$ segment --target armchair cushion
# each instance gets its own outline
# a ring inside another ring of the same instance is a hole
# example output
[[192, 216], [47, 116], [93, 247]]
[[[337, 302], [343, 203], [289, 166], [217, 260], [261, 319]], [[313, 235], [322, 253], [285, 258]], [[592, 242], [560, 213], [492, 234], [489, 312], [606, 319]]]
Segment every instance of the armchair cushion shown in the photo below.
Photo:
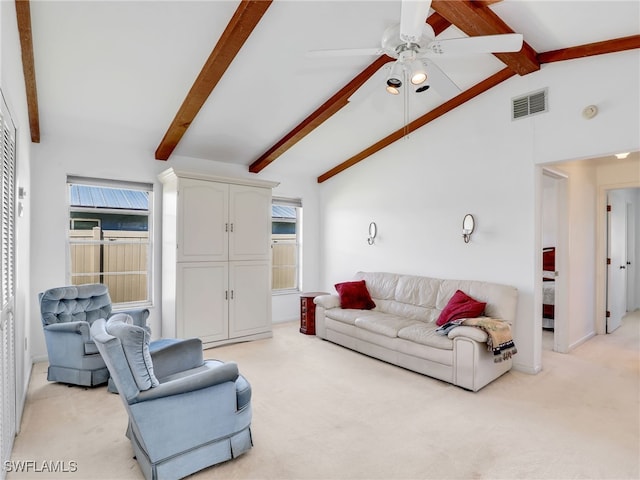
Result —
[[144, 328], [132, 324], [133, 320], [131, 316], [127, 314], [115, 314], [107, 321], [106, 328], [107, 333], [119, 339], [121, 342], [124, 352], [137, 386], [139, 390], [144, 391], [160, 384], [155, 375], [149, 349], [150, 336], [148, 331]]
[[204, 362], [202, 344], [201, 340], [197, 338], [180, 340], [151, 352], [151, 358], [153, 362], [154, 370], [155, 374], [159, 381], [164, 382], [166, 378], [178, 372], [182, 372], [202, 366]]

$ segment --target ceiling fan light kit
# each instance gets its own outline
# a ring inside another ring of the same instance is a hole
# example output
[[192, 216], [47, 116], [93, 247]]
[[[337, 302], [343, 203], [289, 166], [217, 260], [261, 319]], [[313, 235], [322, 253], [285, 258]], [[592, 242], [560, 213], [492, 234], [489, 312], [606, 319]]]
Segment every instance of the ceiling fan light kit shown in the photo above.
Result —
[[387, 78], [386, 83], [387, 87], [386, 88], [388, 92], [394, 95], [399, 94], [399, 89], [403, 83], [404, 72], [403, 65], [399, 63], [395, 63], [392, 67]]
[[424, 64], [418, 60], [412, 60], [410, 63], [411, 79], [411, 83], [415, 85], [419, 85], [423, 83], [427, 80], [427, 75]]

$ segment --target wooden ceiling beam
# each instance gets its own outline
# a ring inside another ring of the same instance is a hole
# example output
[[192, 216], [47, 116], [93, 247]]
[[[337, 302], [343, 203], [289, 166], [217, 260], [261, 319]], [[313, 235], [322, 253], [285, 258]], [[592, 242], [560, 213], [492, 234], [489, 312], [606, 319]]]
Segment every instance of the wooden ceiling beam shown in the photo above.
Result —
[[[466, 0], [447, 1], [443, 0], [433, 0], [431, 6], [437, 12], [468, 36], [490, 35], [510, 33], [515, 32], [483, 2], [473, 2]], [[494, 55], [520, 76], [539, 70], [540, 66], [536, 52], [525, 42], [522, 49], [518, 52], [502, 53], [495, 53]]]
[[538, 60], [541, 64], [586, 57], [596, 55], [611, 53], [640, 48], [640, 35], [635, 35], [624, 37], [572, 47], [545, 52], [538, 54]]
[[21, 47], [21, 52], [27, 102], [31, 141], [34, 143], [40, 143], [39, 111], [36, 81], [32, 29], [29, 0], [15, 0], [16, 13], [18, 29]]
[[507, 67], [430, 111], [410, 123], [405, 127], [401, 128], [359, 153], [344, 162], [321, 175], [317, 179], [317, 183], [322, 183], [327, 180], [398, 140], [454, 109], [466, 102], [513, 76], [516, 73]]
[[348, 98], [354, 93], [380, 68], [385, 64], [394, 60], [386, 55], [382, 55], [355, 77], [346, 85], [289, 132], [266, 152], [249, 166], [249, 171], [253, 173], [258, 173], [303, 138], [314, 130], [349, 103]]
[[242, 0], [195, 81], [155, 152], [155, 159], [160, 160], [167, 160], [181, 139], [219, 81], [271, 4], [273, 0]]
[[[250, 165], [249, 172], [258, 173], [319, 126], [348, 104], [348, 98], [356, 91], [381, 67], [394, 59], [386, 55], [382, 55], [378, 58], [323, 104], [289, 132]], [[427, 18], [427, 22], [431, 25], [437, 35], [452, 25], [438, 13], [434, 13]]]

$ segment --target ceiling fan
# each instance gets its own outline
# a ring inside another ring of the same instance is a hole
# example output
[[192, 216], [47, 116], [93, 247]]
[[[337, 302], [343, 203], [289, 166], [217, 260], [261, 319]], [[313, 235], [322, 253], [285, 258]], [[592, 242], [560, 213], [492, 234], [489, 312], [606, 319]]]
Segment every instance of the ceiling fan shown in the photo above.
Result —
[[386, 73], [386, 91], [396, 96], [403, 85], [413, 86], [418, 93], [425, 91], [432, 85], [442, 96], [449, 98], [460, 92], [460, 88], [430, 59], [444, 55], [459, 55], [481, 53], [517, 52], [522, 48], [523, 36], [515, 33], [457, 38], [440, 40], [436, 39], [433, 29], [426, 21], [431, 5], [431, 0], [402, 0], [400, 23], [387, 28], [382, 36], [381, 47], [356, 49], [320, 50], [309, 52], [309, 56], [335, 56], [380, 55], [385, 54], [397, 60], [393, 63], [383, 66], [375, 76]]

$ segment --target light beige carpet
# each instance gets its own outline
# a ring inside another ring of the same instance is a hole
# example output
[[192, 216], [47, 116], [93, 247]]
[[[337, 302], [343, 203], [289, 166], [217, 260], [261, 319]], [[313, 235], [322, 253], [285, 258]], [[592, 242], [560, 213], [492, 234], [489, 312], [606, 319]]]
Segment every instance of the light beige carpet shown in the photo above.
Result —
[[[207, 350], [207, 357], [236, 361], [253, 386], [253, 449], [239, 458], [198, 473], [191, 478], [242, 479], [636, 479], [640, 477], [640, 311], [626, 317], [621, 328], [610, 335], [595, 337], [569, 354], [543, 351], [543, 371], [536, 376], [512, 371], [475, 394], [299, 333], [297, 323], [275, 325], [273, 338]], [[118, 396], [106, 392], [106, 388], [85, 389], [46, 382], [46, 364], [35, 364], [20, 433], [15, 443], [12, 461], [57, 462], [76, 462], [77, 471], [65, 473], [9, 473], [7, 478], [142, 479], [125, 434], [126, 414]]]

